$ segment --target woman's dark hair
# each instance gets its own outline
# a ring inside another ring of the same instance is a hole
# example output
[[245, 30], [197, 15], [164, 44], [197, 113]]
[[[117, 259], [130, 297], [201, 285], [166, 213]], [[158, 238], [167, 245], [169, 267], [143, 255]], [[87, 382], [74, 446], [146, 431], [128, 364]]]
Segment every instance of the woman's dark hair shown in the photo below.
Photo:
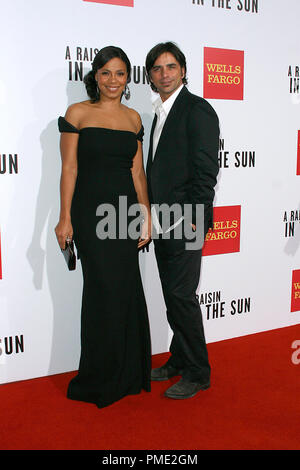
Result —
[[92, 64], [92, 70], [84, 76], [84, 81], [86, 88], [87, 93], [93, 103], [99, 101], [100, 97], [99, 91], [95, 77], [96, 72], [101, 68], [109, 61], [114, 58], [119, 58], [125, 63], [127, 71], [127, 82], [131, 81], [130, 80], [131, 72], [131, 64], [126, 54], [121, 48], [113, 46], [108, 46], [101, 49], [96, 55]]
[[180, 65], [185, 71], [185, 75], [182, 81], [185, 86], [188, 82], [186, 76], [187, 71], [186, 60], [185, 56], [176, 44], [172, 42], [167, 42], [165, 43], [160, 43], [155, 46], [151, 49], [147, 55], [146, 60], [146, 68], [148, 76], [150, 80], [150, 85], [153, 91], [157, 92], [158, 90], [154, 85], [151, 80], [151, 70], [155, 62], [160, 55], [164, 53], [171, 53], [175, 58]]

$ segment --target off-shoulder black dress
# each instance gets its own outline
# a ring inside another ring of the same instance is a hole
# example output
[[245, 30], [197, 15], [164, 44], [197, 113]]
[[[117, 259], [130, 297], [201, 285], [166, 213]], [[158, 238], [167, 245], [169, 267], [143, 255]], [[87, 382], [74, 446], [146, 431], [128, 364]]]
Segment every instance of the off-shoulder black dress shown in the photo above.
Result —
[[140, 393], [142, 389], [150, 392], [151, 353], [149, 324], [147, 310], [139, 267], [137, 240], [124, 236], [124, 229], [117, 228], [115, 237], [100, 240], [97, 225], [108, 214], [103, 203], [115, 208], [117, 225], [122, 214], [122, 226], [125, 220], [130, 224], [130, 219], [124, 218], [124, 211], [119, 211], [121, 195], [123, 207], [126, 201], [128, 207], [138, 202], [131, 173], [132, 161], [138, 146], [137, 141], [143, 139], [143, 127], [138, 134], [128, 131], [108, 129], [99, 127], [86, 127], [78, 130], [61, 116], [58, 122], [60, 132], [79, 133], [78, 148], [78, 171], [71, 209], [71, 216], [74, 240], [81, 262], [83, 274], [83, 287], [81, 321], [81, 355], [78, 373], [69, 384], [67, 396], [72, 399], [94, 403], [100, 408], [107, 406], [127, 395]]

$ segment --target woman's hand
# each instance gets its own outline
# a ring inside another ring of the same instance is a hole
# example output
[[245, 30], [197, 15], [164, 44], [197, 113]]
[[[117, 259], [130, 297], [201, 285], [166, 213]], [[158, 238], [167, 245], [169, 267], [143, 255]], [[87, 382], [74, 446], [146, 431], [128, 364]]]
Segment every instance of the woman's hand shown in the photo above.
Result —
[[55, 228], [55, 231], [58, 243], [61, 249], [65, 249], [67, 239], [71, 240], [73, 236], [73, 228], [70, 219], [60, 219], [59, 222]]
[[144, 221], [143, 221], [141, 229], [141, 233], [138, 244], [138, 249], [140, 249], [151, 241], [151, 217], [148, 216]]

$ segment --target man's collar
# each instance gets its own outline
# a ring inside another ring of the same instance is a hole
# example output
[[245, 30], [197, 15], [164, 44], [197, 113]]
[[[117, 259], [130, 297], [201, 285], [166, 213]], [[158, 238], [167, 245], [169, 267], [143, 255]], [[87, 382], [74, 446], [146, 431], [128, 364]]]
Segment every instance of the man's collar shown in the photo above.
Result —
[[163, 102], [160, 96], [153, 102], [153, 110], [157, 115], [160, 111], [159, 108], [167, 115], [169, 112], [177, 97], [184, 86], [183, 83], [168, 99]]

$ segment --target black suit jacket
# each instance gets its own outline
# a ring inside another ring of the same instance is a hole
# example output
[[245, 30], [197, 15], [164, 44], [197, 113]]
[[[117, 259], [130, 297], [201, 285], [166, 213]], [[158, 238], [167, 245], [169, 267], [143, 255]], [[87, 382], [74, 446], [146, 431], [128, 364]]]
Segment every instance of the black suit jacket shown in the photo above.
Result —
[[213, 226], [213, 210], [214, 188], [216, 184], [219, 168], [218, 161], [219, 139], [219, 123], [217, 115], [211, 105], [204, 99], [193, 94], [184, 86], [175, 101], [168, 115], [163, 128], [153, 161], [152, 159], [153, 134], [157, 118], [156, 114], [152, 125], [147, 166], [147, 176], [149, 199], [152, 204], [192, 204], [193, 223], [196, 224], [196, 204], [204, 204], [205, 230]]

